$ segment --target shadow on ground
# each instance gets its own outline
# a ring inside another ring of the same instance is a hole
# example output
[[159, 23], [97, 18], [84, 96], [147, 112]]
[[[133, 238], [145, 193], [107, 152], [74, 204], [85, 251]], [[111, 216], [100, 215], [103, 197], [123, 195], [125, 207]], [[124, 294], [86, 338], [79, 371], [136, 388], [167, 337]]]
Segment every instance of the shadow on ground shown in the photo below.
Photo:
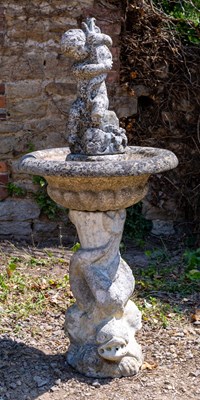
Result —
[[[72, 379], [77, 381], [86, 383], [90, 386], [94, 381], [94, 379], [83, 376], [77, 373], [66, 363], [65, 354], [48, 355], [41, 351], [33, 347], [29, 347], [23, 343], [12, 340], [8, 338], [0, 338], [0, 400], [33, 400], [44, 393], [59, 390], [59, 386], [60, 386]], [[108, 383], [110, 379], [105, 379], [100, 382], [103, 385]]]

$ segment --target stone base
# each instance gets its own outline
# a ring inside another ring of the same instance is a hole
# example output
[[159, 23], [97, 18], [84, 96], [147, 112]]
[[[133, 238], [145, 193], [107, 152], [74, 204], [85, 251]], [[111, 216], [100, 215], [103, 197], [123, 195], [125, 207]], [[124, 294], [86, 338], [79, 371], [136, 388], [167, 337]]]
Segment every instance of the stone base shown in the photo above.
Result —
[[80, 347], [70, 346], [69, 351], [67, 355], [67, 362], [80, 373], [86, 376], [96, 378], [106, 378], [110, 377], [113, 378], [117, 378], [131, 376], [137, 374], [141, 366], [142, 362], [142, 354], [139, 355], [141, 352], [140, 346], [137, 344], [139, 359], [132, 356], [126, 356], [118, 362], [112, 362], [102, 359], [99, 355], [97, 350], [97, 346], [93, 345], [88, 345]]
[[101, 317], [100, 310], [96, 309], [90, 314], [80, 310], [76, 304], [69, 308], [66, 314], [65, 331], [69, 336], [71, 343], [67, 353], [67, 361], [71, 366], [81, 373], [89, 377], [103, 378], [110, 377], [118, 377], [135, 375], [139, 370], [143, 362], [143, 358], [140, 345], [138, 345], [134, 337], [136, 330], [140, 329], [141, 325], [141, 313], [133, 302], [129, 300], [122, 316], [118, 318], [112, 317], [100, 321]]

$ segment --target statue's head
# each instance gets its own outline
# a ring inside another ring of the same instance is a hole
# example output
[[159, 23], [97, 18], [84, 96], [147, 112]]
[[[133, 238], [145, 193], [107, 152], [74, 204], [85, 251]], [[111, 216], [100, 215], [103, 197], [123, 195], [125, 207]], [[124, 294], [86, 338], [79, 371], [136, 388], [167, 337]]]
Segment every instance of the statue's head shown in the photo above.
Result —
[[86, 36], [84, 32], [80, 29], [71, 29], [64, 33], [62, 37], [61, 43], [62, 51], [68, 56], [78, 61], [81, 61], [85, 59], [88, 55], [88, 50], [86, 44]]

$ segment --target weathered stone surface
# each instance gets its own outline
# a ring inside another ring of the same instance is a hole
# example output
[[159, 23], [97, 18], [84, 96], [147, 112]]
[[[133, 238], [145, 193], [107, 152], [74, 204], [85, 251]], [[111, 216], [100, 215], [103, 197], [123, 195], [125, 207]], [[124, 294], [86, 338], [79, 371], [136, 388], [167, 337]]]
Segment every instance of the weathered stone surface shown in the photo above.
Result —
[[41, 232], [47, 232], [51, 233], [57, 229], [58, 227], [58, 223], [56, 222], [48, 222], [47, 224], [47, 221], [43, 222], [38, 220], [39, 221], [35, 220], [37, 221], [34, 221], [33, 230], [35, 234], [37, 234]]
[[30, 199], [8, 199], [1, 202], [0, 203], [0, 221], [24, 221], [32, 219], [38, 218], [40, 214], [40, 210], [36, 203], [32, 200]]
[[106, 77], [112, 66], [112, 55], [109, 49], [113, 43], [109, 35], [100, 32], [100, 28], [96, 26], [94, 18], [88, 18], [82, 25], [82, 29], [71, 29], [64, 34], [62, 38], [62, 49], [64, 54], [76, 61], [72, 68], [72, 72], [77, 82], [77, 98], [71, 107], [68, 121], [67, 134], [67, 138], [70, 148], [72, 154], [87, 154], [91, 155], [100, 154], [109, 154], [124, 153], [127, 144], [127, 140], [124, 129], [120, 128], [118, 119], [111, 121], [106, 87], [105, 82]]
[[143, 201], [143, 213], [146, 219], [152, 220], [169, 221], [167, 220], [171, 221], [174, 220], [176, 215], [178, 215], [181, 220], [181, 212], [177, 211], [177, 207], [176, 202], [172, 200], [170, 203], [166, 200], [168, 199], [162, 200], [161, 198], [160, 205], [161, 206], [155, 206], [151, 204], [151, 199], [148, 199], [148, 195]]
[[[29, 241], [30, 241], [32, 232], [31, 225], [31, 223], [29, 222], [21, 222], [11, 221], [13, 222], [8, 221], [4, 222], [0, 221], [0, 238], [5, 238], [7, 235], [7, 237], [24, 238]], [[0, 204], [1, 206], [1, 202]]]
[[38, 117], [36, 118], [41, 118], [45, 116], [47, 111], [47, 105], [44, 101], [42, 97], [38, 97], [33, 99], [20, 100], [13, 102], [10, 99], [7, 103], [7, 108], [13, 120], [18, 120]]
[[73, 293], [76, 298], [76, 303], [68, 309], [66, 316], [65, 329], [70, 338], [71, 342], [67, 355], [68, 362], [80, 372], [88, 376], [101, 377], [113, 377], [128, 376], [137, 373], [142, 363], [142, 357], [141, 350], [134, 337], [135, 333], [141, 326], [141, 314], [133, 302], [129, 300], [134, 288], [134, 279], [131, 271], [127, 264], [120, 258], [119, 248], [125, 217], [125, 210], [119, 211], [110, 211], [106, 213], [94, 213], [70, 211], [70, 218], [76, 226], [81, 244], [81, 249], [77, 251], [71, 259], [70, 270], [70, 282]]
[[25, 132], [23, 131], [19, 132], [18, 131], [15, 135], [11, 134], [5, 134], [1, 136], [0, 137], [0, 153], [3, 154], [11, 153], [16, 150], [17, 151], [20, 153], [26, 150], [28, 150], [27, 145], [31, 140], [27, 134], [25, 138]]
[[115, 110], [119, 118], [122, 118], [130, 116], [137, 113], [137, 111], [138, 101], [136, 96], [130, 96], [127, 92], [126, 90], [121, 87], [117, 88], [116, 89], [116, 94], [111, 97], [112, 98], [111, 105]]
[[[10, 133], [14, 134], [14, 133], [19, 131], [23, 129], [23, 124], [18, 124], [8, 121], [2, 121], [0, 124], [0, 134], [3, 133]], [[2, 150], [1, 148], [0, 152]]]
[[168, 221], [156, 219], [157, 220], [153, 220], [153, 222], [152, 233], [157, 236], [167, 236], [174, 235], [175, 233], [175, 231], [173, 221], [168, 220]]
[[71, 83], [56, 82], [52, 82], [47, 85], [46, 84], [45, 91], [50, 95], [58, 95], [64, 97], [66, 97], [66, 93], [75, 94], [76, 92], [76, 88], [75, 84]]
[[39, 81], [35, 80], [27, 80], [29, 81], [22, 80], [24, 81], [11, 82], [6, 85], [6, 94], [9, 98], [13, 99], [19, 98], [24, 99], [28, 99], [40, 96], [42, 92], [42, 82], [40, 79]]
[[66, 161], [70, 152], [68, 147], [43, 150], [31, 153], [21, 159], [18, 166], [20, 171], [24, 171], [36, 174], [44, 174], [45, 176], [80, 177], [99, 177], [115, 177], [119, 176], [123, 177], [134, 176], [156, 173], [169, 170], [176, 167], [178, 163], [177, 157], [170, 151], [163, 149], [144, 147], [132, 146], [127, 148], [125, 154], [98, 156], [83, 158], [81, 163], [79, 157], [76, 161]]

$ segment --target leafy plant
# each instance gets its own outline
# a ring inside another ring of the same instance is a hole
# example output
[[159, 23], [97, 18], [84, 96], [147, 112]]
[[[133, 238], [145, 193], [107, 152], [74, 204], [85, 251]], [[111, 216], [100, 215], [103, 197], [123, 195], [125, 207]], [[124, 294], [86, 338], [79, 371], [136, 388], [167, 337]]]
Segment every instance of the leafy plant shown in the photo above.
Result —
[[9, 196], [11, 196], [22, 197], [26, 195], [26, 190], [22, 188], [19, 186], [18, 186], [12, 182], [10, 182], [7, 184], [7, 188]]
[[166, 14], [173, 18], [173, 23], [175, 24], [175, 28], [181, 35], [183, 37], [188, 41], [195, 44], [199, 44], [200, 42], [199, 26], [200, 22], [200, 8], [199, 10], [200, 5], [199, 0], [180, 0], [176, 1], [160, 0], [153, 0], [153, 3], [161, 10]]
[[127, 215], [125, 224], [124, 229], [124, 236], [129, 238], [142, 239], [143, 239], [146, 234], [150, 231], [152, 224], [150, 221], [146, 220], [142, 213], [142, 204], [140, 201], [139, 203], [135, 205], [128, 208], [127, 211]]
[[73, 252], [77, 252], [80, 248], [81, 246], [79, 242], [75, 243], [71, 249]]
[[30, 142], [28, 144], [28, 149], [26, 149], [30, 152], [33, 152], [35, 150], [35, 146], [34, 143]]
[[60, 214], [62, 209], [63, 212], [65, 210], [63, 209], [56, 204], [49, 196], [46, 189], [47, 187], [47, 183], [45, 179], [43, 177], [39, 176], [34, 176], [32, 181], [34, 182], [32, 183], [39, 185], [39, 189], [37, 191], [34, 195], [34, 197], [41, 210], [42, 213], [48, 216], [49, 219], [56, 219]]
[[41, 187], [46, 187], [47, 183], [45, 179], [43, 177], [35, 175], [34, 177], [33, 175], [32, 181], [33, 183], [39, 185]]
[[184, 253], [183, 257], [186, 264], [186, 273], [188, 278], [193, 281], [194, 280], [200, 280], [200, 248], [196, 249], [198, 250], [186, 250]]

